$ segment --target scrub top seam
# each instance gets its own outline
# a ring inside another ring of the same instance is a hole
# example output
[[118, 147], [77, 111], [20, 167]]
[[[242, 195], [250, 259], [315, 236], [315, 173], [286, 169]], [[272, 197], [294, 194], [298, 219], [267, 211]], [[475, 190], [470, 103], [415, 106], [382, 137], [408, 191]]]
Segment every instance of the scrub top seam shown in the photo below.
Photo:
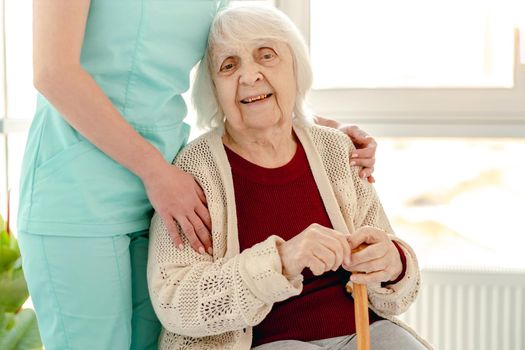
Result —
[[177, 121], [166, 125], [148, 126], [144, 126], [144, 125], [133, 122], [128, 122], [136, 131], [141, 132], [148, 132], [167, 131], [171, 131], [179, 128], [184, 124], [184, 120], [179, 120]]
[[136, 60], [138, 53], [138, 49], [142, 34], [143, 29], [144, 9], [144, 0], [141, 0], [141, 10], [139, 22], [138, 29], [135, 41], [134, 49], [130, 67], [128, 79], [125, 90], [124, 99], [122, 110], [122, 114], [125, 115], [128, 104], [129, 93], [132, 83], [136, 66]]
[[[27, 220], [31, 219], [31, 214], [33, 207], [34, 190], [36, 174], [37, 167], [35, 163], [31, 168], [31, 182], [30, 186], [29, 207], [27, 213]], [[43, 118], [42, 125], [42, 126], [39, 133], [38, 138], [37, 144], [38, 142], [37, 152], [36, 152], [34, 161], [36, 162], [37, 159], [39, 159], [41, 149], [43, 148], [40, 146], [44, 132], [47, 122], [47, 118]]]

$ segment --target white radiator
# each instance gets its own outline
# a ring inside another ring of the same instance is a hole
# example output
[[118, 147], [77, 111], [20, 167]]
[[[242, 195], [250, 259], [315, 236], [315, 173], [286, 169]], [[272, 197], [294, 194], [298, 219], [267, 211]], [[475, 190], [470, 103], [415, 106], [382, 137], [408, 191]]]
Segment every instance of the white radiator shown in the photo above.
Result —
[[525, 350], [525, 271], [482, 271], [447, 269], [431, 270], [422, 271], [422, 288], [417, 299], [407, 312], [400, 317], [439, 350]]

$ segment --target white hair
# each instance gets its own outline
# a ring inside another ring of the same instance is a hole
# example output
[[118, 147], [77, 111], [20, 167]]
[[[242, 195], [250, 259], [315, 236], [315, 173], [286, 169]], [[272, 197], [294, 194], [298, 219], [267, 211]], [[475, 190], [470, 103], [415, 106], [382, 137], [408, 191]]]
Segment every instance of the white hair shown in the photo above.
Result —
[[312, 85], [312, 72], [307, 47], [298, 29], [286, 15], [274, 7], [250, 4], [229, 7], [219, 12], [211, 25], [206, 52], [198, 67], [193, 87], [192, 98], [197, 114], [197, 123], [200, 128], [207, 129], [223, 126], [225, 116], [218, 102], [214, 83], [212, 79], [211, 70], [213, 66], [213, 52], [215, 47], [219, 45], [229, 46], [252, 41], [267, 40], [274, 40], [282, 42], [288, 45], [292, 54], [296, 84], [296, 99], [293, 113], [295, 117], [306, 121], [311, 119], [311, 114], [305, 106], [306, 96]]

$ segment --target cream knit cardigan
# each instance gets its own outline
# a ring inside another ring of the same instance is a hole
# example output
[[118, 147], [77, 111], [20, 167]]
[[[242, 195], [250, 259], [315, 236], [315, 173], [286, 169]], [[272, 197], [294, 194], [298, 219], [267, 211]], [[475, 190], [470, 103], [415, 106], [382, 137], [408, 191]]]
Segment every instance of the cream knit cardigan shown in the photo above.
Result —
[[[159, 339], [159, 349], [251, 349], [252, 327], [260, 323], [271, 310], [273, 304], [302, 293], [302, 276], [290, 281], [282, 273], [281, 261], [275, 243], [283, 239], [273, 235], [241, 253], [239, 248], [234, 190], [230, 166], [222, 142], [223, 130], [217, 129], [203, 135], [185, 147], [176, 158], [175, 164], [194, 176], [205, 192], [212, 221], [213, 256], [196, 254], [184, 238], [185, 244], [182, 250], [176, 248], [159, 216], [155, 214], [151, 222], [148, 265], [148, 284], [153, 307], [164, 328]], [[349, 167], [349, 154], [354, 147], [347, 137], [338, 131], [301, 122], [294, 122], [294, 130], [305, 150], [316, 183], [334, 229], [344, 233], [352, 233], [357, 228], [367, 225], [379, 228], [391, 234], [391, 238], [400, 244], [407, 258], [406, 274], [400, 282], [383, 288], [378, 284], [368, 285], [370, 308], [379, 315], [401, 325], [417, 337], [412, 330], [392, 316], [405, 311], [414, 300], [419, 289], [420, 275], [415, 254], [408, 244], [395, 237], [374, 189], [368, 182], [359, 178], [358, 167]], [[430, 345], [418, 337], [430, 350]]]

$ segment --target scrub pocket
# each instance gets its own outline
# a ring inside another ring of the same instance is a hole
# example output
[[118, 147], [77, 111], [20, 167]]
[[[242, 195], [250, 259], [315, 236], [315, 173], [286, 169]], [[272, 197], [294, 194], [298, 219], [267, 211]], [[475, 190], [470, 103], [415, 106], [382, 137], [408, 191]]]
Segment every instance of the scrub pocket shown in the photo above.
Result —
[[[43, 234], [64, 235], [78, 235], [84, 232], [91, 232], [95, 236], [114, 235], [143, 230], [149, 228], [152, 210], [143, 185], [138, 177], [110, 158], [88, 141], [81, 141], [65, 149], [43, 163], [35, 172], [29, 222], [27, 228], [27, 232], [38, 232]], [[185, 144], [189, 133], [189, 127], [178, 122], [176, 127], [150, 133], [138, 131], [160, 150], [169, 162]]]

